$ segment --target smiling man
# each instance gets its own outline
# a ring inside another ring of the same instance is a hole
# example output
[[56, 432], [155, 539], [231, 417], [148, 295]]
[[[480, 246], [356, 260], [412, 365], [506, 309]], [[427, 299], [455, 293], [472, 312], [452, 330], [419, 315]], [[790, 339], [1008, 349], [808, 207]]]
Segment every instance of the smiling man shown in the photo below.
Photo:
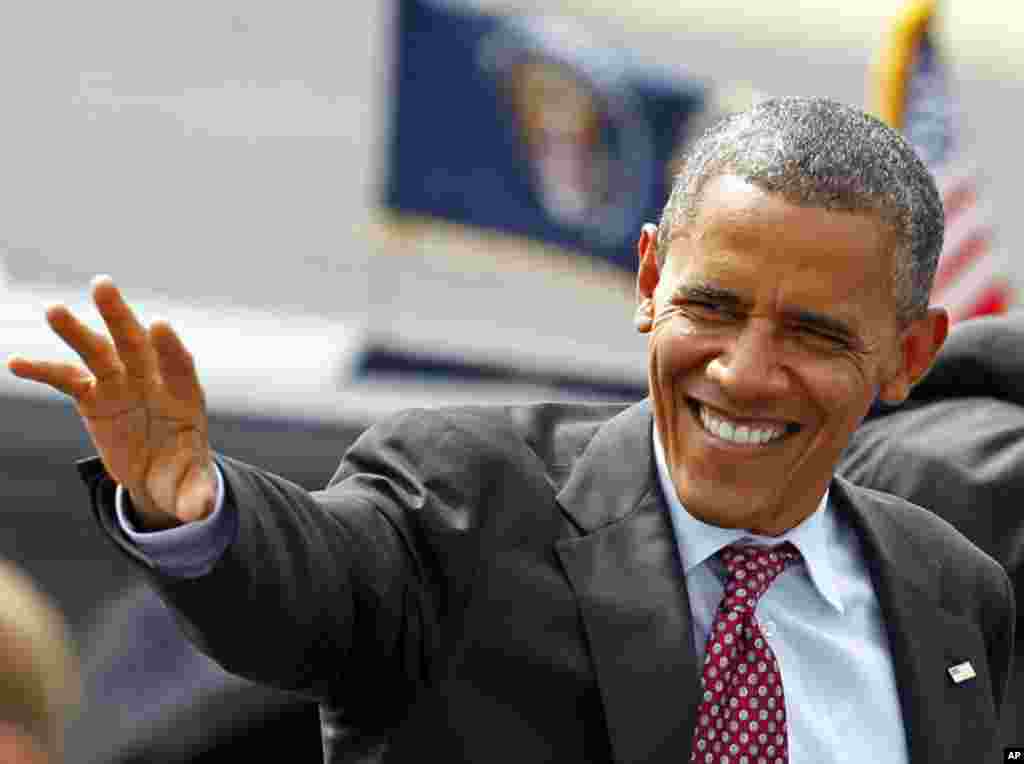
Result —
[[928, 309], [928, 294], [942, 239], [942, 206], [931, 178], [899, 137], [865, 117], [826, 102], [776, 100], [721, 124], [703, 139], [678, 180], [657, 236], [646, 226], [640, 240], [638, 329], [650, 333], [650, 389], [657, 423], [676, 490], [691, 514], [716, 525], [754, 529], [776, 536], [810, 515], [824, 495], [838, 457], [875, 398], [899, 403], [929, 367], [947, 332], [948, 319], [943, 309]]
[[320, 699], [327, 760], [479, 762], [801, 764], [867, 760], [887, 763], [984, 761], [995, 747], [1015, 628], [1012, 590], [1000, 566], [935, 514], [888, 494], [859, 488], [833, 474], [838, 457], [875, 400], [899, 404], [928, 370], [948, 331], [946, 313], [927, 304], [944, 228], [941, 202], [930, 174], [899, 135], [868, 115], [825, 99], [782, 98], [766, 101], [713, 127], [696, 145], [674, 186], [659, 226], [645, 225], [639, 240], [637, 329], [648, 335], [650, 398], [634, 406], [548, 405], [409, 411], [369, 430], [349, 449], [326, 489], [314, 493], [212, 450], [195, 362], [166, 321], [143, 327], [109, 278], [95, 281], [93, 296], [112, 338], [93, 332], [61, 305], [47, 311], [51, 327], [83, 358], [86, 367], [11, 359], [10, 369], [72, 396], [100, 453], [79, 465], [100, 523], [178, 613], [189, 637], [230, 671]]
[[655, 416], [678, 494], [692, 514], [717, 525], [754, 529], [776, 536], [810, 515], [825, 491], [840, 452], [876, 397], [897, 403], [927, 369], [946, 332], [947, 318], [942, 309], [923, 310], [899, 324], [893, 287], [896, 234], [871, 213], [840, 212], [797, 204], [733, 174], [724, 174], [707, 181], [695, 221], [674, 228], [661, 266], [650, 228], [641, 238], [640, 329], [650, 332], [650, 386]]

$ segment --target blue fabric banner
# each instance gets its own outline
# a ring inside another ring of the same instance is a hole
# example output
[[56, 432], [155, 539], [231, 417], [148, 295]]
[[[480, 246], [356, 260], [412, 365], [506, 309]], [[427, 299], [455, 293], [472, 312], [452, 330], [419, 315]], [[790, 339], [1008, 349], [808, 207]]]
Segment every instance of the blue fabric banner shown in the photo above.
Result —
[[398, 212], [432, 217], [527, 237], [607, 260], [630, 271], [635, 269], [635, 244], [642, 222], [657, 220], [669, 190], [669, 163], [686, 134], [688, 120], [701, 112], [705, 99], [705, 86], [636, 62], [628, 51], [597, 41], [580, 22], [562, 17], [488, 15], [448, 0], [399, 0], [390, 140], [383, 205]]

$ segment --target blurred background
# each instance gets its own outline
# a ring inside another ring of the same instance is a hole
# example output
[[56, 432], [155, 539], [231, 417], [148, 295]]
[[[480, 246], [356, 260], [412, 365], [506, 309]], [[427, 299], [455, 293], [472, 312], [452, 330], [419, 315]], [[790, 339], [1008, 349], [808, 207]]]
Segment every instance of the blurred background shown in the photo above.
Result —
[[[644, 341], [632, 328], [634, 245], [642, 222], [657, 219], [677, 157], [711, 119], [768, 95], [825, 95], [874, 111], [907, 132], [940, 178], [947, 205], [947, 244], [935, 298], [958, 318], [1015, 309], [1024, 263], [1024, 227], [1016, 209], [1024, 162], [1017, 121], [1024, 63], [1016, 6], [993, 0], [901, 4], [892, 0], [773, 2], [642, 0], [470, 0], [130, 2], [41, 2], [5, 6], [0, 27], [0, 325], [7, 354], [67, 358], [42, 318], [47, 302], [62, 300], [99, 326], [87, 297], [90, 277], [109, 272], [145, 319], [170, 318], [193, 350], [209, 395], [215, 448], [315, 489], [324, 485], [353, 437], [379, 417], [408, 406], [541, 400], [637, 400], [645, 394]], [[73, 462], [93, 452], [69, 402], [7, 375], [0, 375], [1, 493], [6, 518], [0, 553], [22, 565], [65, 610], [97, 677], [118, 659], [109, 631], [139, 611], [138, 576], [96, 531]], [[109, 691], [112, 726], [127, 705], [159, 715], [167, 701], [124, 686]], [[98, 748], [80, 760], [115, 760]]]

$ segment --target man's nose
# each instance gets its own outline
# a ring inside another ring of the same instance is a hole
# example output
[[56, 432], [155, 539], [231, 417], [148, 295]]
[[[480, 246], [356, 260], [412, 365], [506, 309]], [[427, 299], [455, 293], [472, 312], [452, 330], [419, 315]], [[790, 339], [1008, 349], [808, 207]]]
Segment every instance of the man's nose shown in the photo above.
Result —
[[707, 374], [731, 397], [737, 400], [753, 401], [777, 397], [789, 391], [791, 384], [790, 373], [784, 362], [780, 339], [770, 323], [750, 319], [722, 348], [720, 353], [708, 363]]

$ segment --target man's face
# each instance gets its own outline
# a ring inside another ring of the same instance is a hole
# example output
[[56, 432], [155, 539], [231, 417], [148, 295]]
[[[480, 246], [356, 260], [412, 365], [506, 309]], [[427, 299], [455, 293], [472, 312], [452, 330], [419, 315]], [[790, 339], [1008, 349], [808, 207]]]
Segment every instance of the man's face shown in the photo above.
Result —
[[656, 421], [678, 496], [690, 513], [708, 523], [776, 535], [799, 523], [817, 508], [839, 456], [876, 396], [894, 402], [905, 398], [912, 384], [926, 371], [945, 336], [946, 315], [939, 310], [901, 331], [896, 318], [892, 271], [891, 237], [874, 216], [795, 206], [731, 175], [708, 181], [696, 222], [674, 233], [662, 268], [656, 265], [654, 238], [648, 229], [641, 238], [638, 327], [649, 334], [649, 384]]

